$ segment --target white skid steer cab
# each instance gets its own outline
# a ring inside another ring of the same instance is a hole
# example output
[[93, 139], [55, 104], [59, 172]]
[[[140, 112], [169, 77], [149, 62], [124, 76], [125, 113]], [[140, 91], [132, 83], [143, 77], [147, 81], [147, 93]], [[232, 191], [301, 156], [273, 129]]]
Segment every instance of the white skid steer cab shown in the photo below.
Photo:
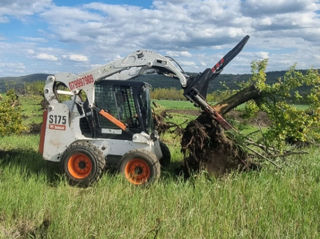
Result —
[[247, 36], [212, 68], [207, 69], [195, 77], [188, 76], [172, 58], [163, 56], [153, 52], [145, 50], [135, 52], [126, 57], [85, 73], [79, 75], [64, 73], [48, 76], [44, 89], [44, 96], [48, 102], [48, 106], [43, 115], [43, 122], [41, 130], [39, 150], [45, 160], [61, 163], [62, 169], [71, 185], [89, 186], [100, 178], [106, 167], [116, 167], [131, 184], [138, 185], [147, 185], [157, 180], [160, 176], [161, 166], [167, 166], [170, 162], [170, 152], [167, 146], [159, 140], [159, 136], [154, 128], [150, 103], [150, 86], [146, 83], [133, 80], [141, 74], [154, 73], [162, 74], [179, 79], [186, 98], [209, 113], [215, 119], [221, 123], [224, 127], [228, 128], [228, 123], [209, 106], [205, 100], [209, 81], [219, 75], [225, 65], [229, 63], [242, 49], [249, 37]]

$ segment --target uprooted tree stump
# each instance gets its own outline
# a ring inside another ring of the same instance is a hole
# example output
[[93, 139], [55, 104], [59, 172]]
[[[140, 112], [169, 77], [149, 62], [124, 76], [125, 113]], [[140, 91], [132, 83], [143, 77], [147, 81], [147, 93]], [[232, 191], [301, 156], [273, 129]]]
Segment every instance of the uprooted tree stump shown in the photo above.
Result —
[[[213, 119], [208, 113], [202, 111], [202, 114], [188, 124], [183, 133], [181, 144], [182, 151], [184, 155], [184, 165], [186, 170], [189, 174], [194, 171], [205, 170], [210, 174], [217, 176], [220, 176], [232, 170], [240, 169], [246, 169], [250, 168], [249, 158], [246, 152], [230, 138], [225, 133], [225, 131], [218, 122]], [[258, 88], [253, 85], [244, 89], [235, 94], [212, 107], [220, 114], [224, 114], [241, 104], [250, 100], [259, 98], [261, 93]]]
[[203, 112], [197, 119], [190, 122], [185, 129], [181, 142], [182, 150], [184, 154], [184, 165], [186, 170], [189, 174], [193, 171], [205, 170], [214, 175], [217, 176], [223, 175], [231, 170], [248, 168], [249, 166], [247, 154], [230, 139], [225, 134], [224, 130], [215, 120], [210, 117], [207, 113]]
[[193, 171], [205, 170], [214, 175], [219, 176], [228, 172], [231, 170], [248, 168], [249, 166], [247, 154], [230, 139], [225, 134], [224, 130], [215, 120], [210, 117], [207, 113], [203, 112], [196, 120], [191, 121], [185, 129], [181, 142], [182, 150], [184, 154], [184, 166], [189, 174]]

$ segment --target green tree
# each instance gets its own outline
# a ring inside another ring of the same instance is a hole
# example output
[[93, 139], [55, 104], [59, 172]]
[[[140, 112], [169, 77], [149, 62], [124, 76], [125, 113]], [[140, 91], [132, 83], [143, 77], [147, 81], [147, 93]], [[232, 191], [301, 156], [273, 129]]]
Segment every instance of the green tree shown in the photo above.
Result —
[[[248, 84], [254, 84], [261, 92], [262, 96], [246, 105], [246, 112], [252, 112], [253, 114], [259, 110], [266, 112], [272, 123], [268, 129], [263, 134], [263, 142], [269, 144], [275, 144], [282, 148], [286, 143], [320, 141], [320, 76], [318, 71], [312, 69], [303, 74], [302, 72], [295, 70], [295, 66], [291, 67], [289, 71], [275, 83], [271, 84], [267, 84], [265, 71], [267, 64], [267, 60], [252, 62], [252, 76]], [[305, 110], [298, 109], [292, 102], [300, 103], [302, 102], [308, 105]]]
[[15, 90], [8, 90], [4, 96], [1, 96], [0, 101], [0, 135], [2, 136], [17, 133], [21, 133], [25, 128], [22, 123], [21, 107], [20, 106], [18, 97], [14, 91]]
[[25, 87], [24, 87], [27, 94], [32, 95], [38, 95], [42, 96], [43, 95], [43, 91], [45, 83], [44, 81], [33, 81], [35, 82], [31, 82], [25, 83]]

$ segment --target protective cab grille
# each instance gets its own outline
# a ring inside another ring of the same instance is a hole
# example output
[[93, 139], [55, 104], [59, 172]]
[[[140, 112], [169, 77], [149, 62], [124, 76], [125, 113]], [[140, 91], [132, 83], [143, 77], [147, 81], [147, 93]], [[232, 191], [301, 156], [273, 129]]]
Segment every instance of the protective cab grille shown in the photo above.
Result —
[[[107, 111], [109, 113], [125, 124], [130, 128], [135, 128], [139, 127], [139, 121], [137, 115], [132, 87], [128, 86], [113, 85], [103, 84], [96, 84], [95, 89], [95, 102], [96, 106]], [[118, 127], [108, 120], [99, 114], [97, 117], [99, 126], [101, 128], [118, 129]]]

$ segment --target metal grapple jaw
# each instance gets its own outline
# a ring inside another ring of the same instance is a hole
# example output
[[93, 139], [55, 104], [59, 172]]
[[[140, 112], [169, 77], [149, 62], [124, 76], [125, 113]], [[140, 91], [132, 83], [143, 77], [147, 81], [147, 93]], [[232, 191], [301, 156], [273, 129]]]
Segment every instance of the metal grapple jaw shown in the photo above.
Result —
[[249, 38], [248, 34], [230, 51], [210, 69], [209, 67], [201, 73], [194, 77], [190, 77], [188, 80], [187, 85], [184, 89], [184, 96], [189, 100], [198, 106], [203, 110], [211, 114], [223, 127], [227, 129], [233, 127], [229, 123], [222, 118], [222, 116], [215, 112], [213, 108], [206, 102], [206, 98], [209, 84], [210, 81], [215, 79], [222, 71], [224, 67], [240, 53], [244, 46], [247, 42]]

